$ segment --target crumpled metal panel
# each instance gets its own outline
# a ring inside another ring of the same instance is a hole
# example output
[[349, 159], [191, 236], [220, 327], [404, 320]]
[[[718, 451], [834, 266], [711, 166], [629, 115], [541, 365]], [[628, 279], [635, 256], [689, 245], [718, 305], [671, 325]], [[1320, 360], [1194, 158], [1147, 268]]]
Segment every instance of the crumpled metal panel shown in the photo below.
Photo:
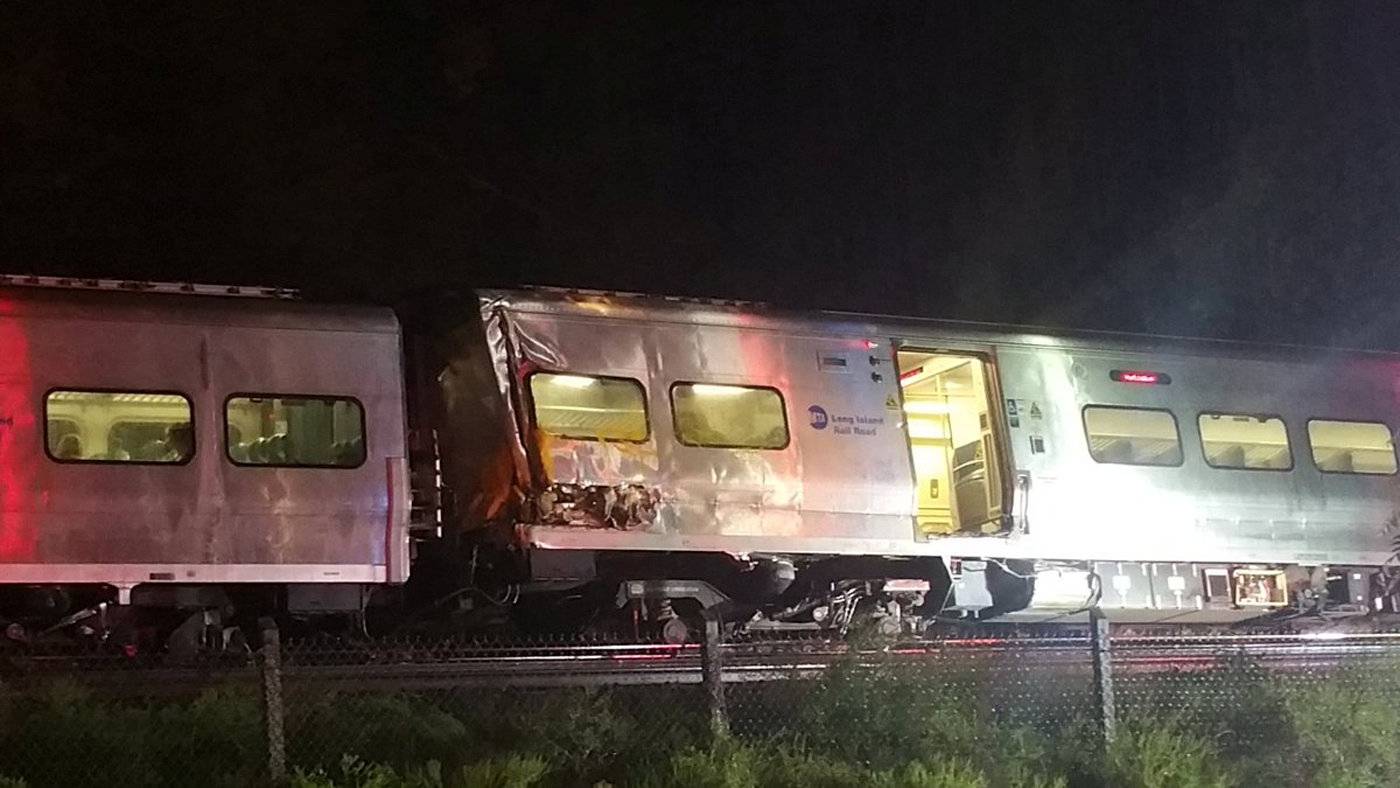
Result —
[[536, 522], [599, 528], [647, 529], [657, 521], [661, 485], [655, 428], [644, 442], [583, 440], [548, 434], [534, 427], [529, 416], [528, 377], [538, 371], [630, 377], [647, 382], [646, 362], [639, 333], [625, 325], [547, 318], [501, 310], [497, 311], [511, 363], [498, 368], [504, 388], [523, 425], [522, 445], [532, 480], [525, 517]]
[[[528, 413], [527, 378], [538, 371], [634, 378], [647, 387], [650, 381], [645, 351], [646, 333], [633, 324], [559, 318], [507, 312], [503, 315], [514, 357], [513, 376], [510, 383], [516, 408]], [[658, 476], [656, 407], [649, 401], [652, 425], [648, 439], [642, 442], [580, 440], [545, 434], [531, 428], [526, 436], [538, 471], [552, 482], [585, 486], [633, 484], [656, 485]]]
[[640, 485], [605, 485], [579, 486], [555, 483], [548, 485], [533, 498], [534, 511], [539, 522], [552, 525], [607, 527], [623, 530], [649, 529], [656, 520], [658, 497], [656, 490]]

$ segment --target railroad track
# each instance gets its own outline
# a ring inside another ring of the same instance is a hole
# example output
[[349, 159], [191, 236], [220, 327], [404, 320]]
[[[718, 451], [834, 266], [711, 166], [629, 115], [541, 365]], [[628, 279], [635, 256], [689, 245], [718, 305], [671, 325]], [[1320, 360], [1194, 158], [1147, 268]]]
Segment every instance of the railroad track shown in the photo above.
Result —
[[[701, 648], [697, 645], [599, 644], [516, 647], [438, 647], [369, 644], [348, 651], [289, 650], [284, 656], [283, 680], [290, 689], [377, 691], [464, 688], [697, 684], [703, 681]], [[914, 641], [878, 648], [861, 648], [839, 642], [809, 640], [757, 641], [724, 644], [721, 653], [721, 679], [728, 684], [817, 678], [837, 665], [850, 662], [893, 669], [979, 668], [994, 671], [1044, 672], [1048, 677], [1091, 670], [1088, 640], [1082, 637], [1002, 638], [977, 637]], [[1231, 635], [1114, 638], [1112, 659], [1115, 672], [1136, 673], [1210, 670], [1245, 658], [1271, 671], [1328, 670], [1349, 662], [1393, 659], [1400, 666], [1400, 633], [1334, 635]], [[57, 679], [70, 680], [104, 695], [148, 696], [187, 693], [218, 684], [255, 684], [261, 675], [254, 659], [193, 666], [146, 664], [110, 658], [27, 656], [0, 661], [0, 685], [15, 690]]]

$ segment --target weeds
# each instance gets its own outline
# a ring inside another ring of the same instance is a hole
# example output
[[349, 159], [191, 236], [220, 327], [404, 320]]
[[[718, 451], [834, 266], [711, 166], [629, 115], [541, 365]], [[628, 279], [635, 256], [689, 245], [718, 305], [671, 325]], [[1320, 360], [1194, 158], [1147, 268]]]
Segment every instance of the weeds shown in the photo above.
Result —
[[[578, 690], [471, 690], [441, 694], [344, 692], [313, 696], [288, 695], [287, 741], [295, 788], [541, 788], [576, 785], [816, 788], [1300, 788], [1372, 788], [1400, 785], [1400, 705], [1392, 704], [1394, 666], [1382, 665], [1306, 683], [1275, 677], [1242, 661], [1192, 673], [1162, 673], [1123, 679], [1122, 720], [1115, 739], [1107, 748], [1094, 720], [1032, 727], [1010, 724], [996, 692], [976, 670], [910, 671], [866, 659], [834, 669], [823, 680], [780, 682], [734, 691], [735, 735], [714, 738], [695, 688], [666, 686]], [[0, 788], [117, 785], [263, 786], [266, 752], [260, 704], [249, 686], [214, 689], [188, 701], [140, 704], [103, 700], [69, 683], [9, 694], [0, 715]]]
[[549, 765], [543, 759], [519, 756], [490, 759], [463, 766], [454, 772], [445, 772], [440, 762], [432, 761], [417, 767], [409, 767], [402, 773], [389, 765], [367, 763], [353, 756], [344, 756], [335, 768], [321, 767], [309, 772], [301, 769], [295, 771], [290, 782], [291, 788], [531, 788], [540, 784], [549, 772]]
[[677, 753], [658, 771], [633, 777], [626, 785], [647, 788], [682, 786], [698, 788], [757, 788], [761, 786], [776, 788], [859, 788], [863, 786], [882, 788], [979, 788], [990, 785], [985, 774], [969, 763], [961, 761], [943, 761], [931, 764], [913, 760], [897, 768], [881, 770], [769, 743], [744, 743], [725, 738], [705, 748], [689, 748]]
[[1309, 776], [1311, 784], [1328, 788], [1375, 788], [1400, 784], [1400, 748], [1396, 745], [1400, 732], [1400, 709], [1385, 696], [1350, 682], [1301, 687], [1286, 694], [1286, 705], [1296, 732], [1296, 748], [1300, 772]]
[[550, 774], [551, 768], [550, 763], [541, 757], [513, 755], [502, 758], [482, 761], [461, 768], [456, 781], [450, 784], [447, 788], [530, 788], [544, 782]]
[[296, 712], [288, 716], [286, 732], [290, 760], [309, 767], [324, 766], [346, 753], [358, 756], [368, 762], [405, 766], [434, 760], [454, 762], [470, 744], [467, 725], [428, 700], [415, 694], [329, 694], [314, 700], [287, 703]]
[[1213, 744], [1208, 740], [1184, 730], [1173, 721], [1151, 723], [1132, 723], [1122, 727], [1114, 740], [1106, 749], [1104, 764], [1107, 784], [1124, 788], [1234, 788], [1240, 780], [1229, 772]]
[[197, 758], [199, 772], [208, 772], [204, 785], [246, 785], [255, 779], [262, 758], [262, 717], [254, 695], [233, 688], [210, 690], [188, 703], [152, 706], [101, 702], [76, 685], [58, 683], [32, 696], [17, 697], [0, 723], [0, 770], [23, 776], [32, 786], [106, 786], [110, 785], [183, 786], [191, 782], [191, 761]]

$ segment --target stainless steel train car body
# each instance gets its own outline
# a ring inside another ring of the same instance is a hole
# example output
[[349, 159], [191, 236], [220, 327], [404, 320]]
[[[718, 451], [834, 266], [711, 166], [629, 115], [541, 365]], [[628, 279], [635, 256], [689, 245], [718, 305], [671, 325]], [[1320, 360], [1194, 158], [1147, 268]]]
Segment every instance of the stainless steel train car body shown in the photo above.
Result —
[[[787, 316], [747, 307], [582, 293], [484, 292], [481, 303], [500, 389], [527, 437], [514, 446], [517, 483], [645, 487], [657, 496], [655, 518], [621, 528], [532, 521], [521, 526], [526, 543], [540, 549], [721, 551], [733, 554], [811, 554], [924, 555], [1088, 561], [1382, 565], [1390, 555], [1385, 523], [1396, 510], [1397, 477], [1322, 473], [1311, 461], [1306, 424], [1311, 417], [1396, 423], [1400, 357], [1116, 335], [1051, 336], [970, 324], [839, 315]], [[905, 347], [977, 358], [986, 363], [988, 412], [1003, 484], [1004, 527], [985, 534], [924, 535], [915, 529], [915, 490], [895, 352]], [[637, 444], [534, 438], [524, 380], [532, 369], [633, 378], [645, 384], [651, 434]], [[678, 380], [772, 386], [783, 393], [792, 440], [775, 451], [696, 448], [676, 441], [668, 392]], [[1177, 468], [1100, 464], [1090, 455], [1083, 409], [1094, 404], [1168, 409], [1178, 424], [1183, 459]], [[1205, 464], [1195, 420], [1202, 411], [1283, 416], [1294, 461], [1289, 471], [1224, 470]], [[1171, 385], [1135, 385], [1111, 379], [1111, 372], [1144, 368], [1169, 373]], [[862, 431], [831, 429], [834, 414]], [[827, 424], [811, 415], [814, 407], [828, 415]]]
[[[397, 321], [388, 310], [332, 308], [266, 300], [0, 289], [0, 583], [105, 583], [124, 591], [145, 583], [401, 583], [407, 576], [407, 500], [400, 342]], [[192, 404], [194, 452], [186, 463], [58, 462], [45, 450], [45, 395], [56, 390], [178, 393]], [[248, 467], [231, 462], [225, 435], [225, 402], [235, 394], [351, 397], [362, 405], [366, 432], [365, 462], [354, 468]]]

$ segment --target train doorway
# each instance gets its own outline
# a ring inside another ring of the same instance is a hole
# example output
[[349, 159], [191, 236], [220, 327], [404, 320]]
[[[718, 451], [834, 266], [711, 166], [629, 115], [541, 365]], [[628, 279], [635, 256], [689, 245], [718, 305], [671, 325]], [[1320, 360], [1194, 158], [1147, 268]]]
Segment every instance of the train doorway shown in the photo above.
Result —
[[1003, 530], [1003, 487], [993, 411], [988, 365], [977, 356], [905, 349], [897, 352], [904, 411], [917, 488], [917, 528], [920, 539], [952, 534], [991, 534]]

